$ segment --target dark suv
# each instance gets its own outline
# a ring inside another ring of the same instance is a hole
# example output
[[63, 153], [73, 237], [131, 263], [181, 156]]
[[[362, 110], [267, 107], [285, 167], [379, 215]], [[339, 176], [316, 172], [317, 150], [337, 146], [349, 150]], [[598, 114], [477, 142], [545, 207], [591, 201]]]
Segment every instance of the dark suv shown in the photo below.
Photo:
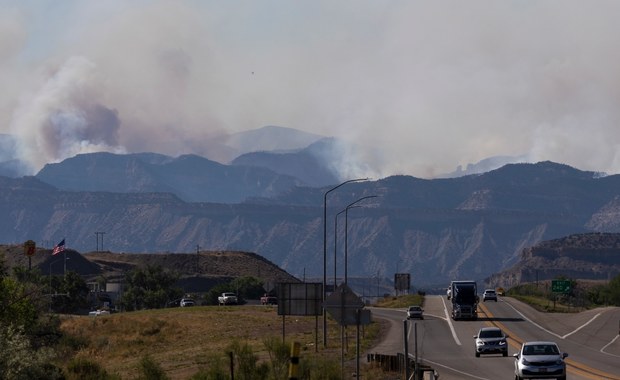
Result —
[[507, 337], [500, 328], [494, 327], [482, 327], [474, 338], [475, 338], [475, 356], [479, 358], [481, 354], [502, 354], [502, 356], [506, 357], [508, 352]]

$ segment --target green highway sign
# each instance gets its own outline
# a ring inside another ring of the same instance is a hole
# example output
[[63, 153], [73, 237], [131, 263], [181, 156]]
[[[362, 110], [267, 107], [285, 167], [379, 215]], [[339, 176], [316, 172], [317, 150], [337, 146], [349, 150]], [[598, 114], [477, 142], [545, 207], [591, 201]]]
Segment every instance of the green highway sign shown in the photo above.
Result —
[[552, 292], [558, 293], [562, 293], [566, 294], [570, 293], [571, 289], [571, 284], [570, 280], [552, 280]]

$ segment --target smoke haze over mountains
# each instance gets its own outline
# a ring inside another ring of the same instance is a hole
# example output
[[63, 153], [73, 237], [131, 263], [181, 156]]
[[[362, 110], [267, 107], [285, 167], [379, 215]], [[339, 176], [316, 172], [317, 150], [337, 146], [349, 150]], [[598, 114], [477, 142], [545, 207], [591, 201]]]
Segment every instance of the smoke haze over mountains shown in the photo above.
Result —
[[339, 153], [340, 175], [380, 177], [398, 173], [430, 178], [491, 156], [522, 156], [531, 161], [552, 160], [586, 170], [620, 173], [620, 106], [620, 35], [616, 17], [620, 12], [620, 2], [611, 0], [521, 1], [337, 1], [136, 1], [132, 2], [38, 1], [28, 0], [0, 5], [0, 133], [14, 135], [16, 157], [28, 163], [33, 173], [46, 163], [57, 162], [82, 152], [109, 151], [114, 153], [151, 151], [171, 155], [193, 153], [216, 159], [207, 141], [217, 136], [276, 125], [348, 141]]

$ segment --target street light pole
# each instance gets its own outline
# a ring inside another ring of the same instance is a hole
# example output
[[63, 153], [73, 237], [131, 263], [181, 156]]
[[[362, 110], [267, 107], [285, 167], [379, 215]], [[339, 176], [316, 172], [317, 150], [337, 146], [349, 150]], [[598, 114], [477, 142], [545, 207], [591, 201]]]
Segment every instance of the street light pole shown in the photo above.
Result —
[[[338, 237], [337, 233], [338, 227], [338, 219], [339, 215], [346, 212], [348, 210], [344, 209], [337, 213], [335, 217], [334, 241], [334, 288], [336, 287], [337, 281], [337, 247]], [[360, 206], [355, 205], [350, 208], [357, 207], [362, 207]]]
[[377, 195], [370, 195], [372, 196], [367, 196], [360, 198], [348, 205], [345, 209], [345, 261], [344, 278], [344, 282], [346, 286], [348, 282], [348, 211], [350, 208], [357, 207], [354, 205], [363, 200], [377, 197]]
[[326, 347], [327, 345], [327, 319], [325, 307], [326, 292], [327, 270], [327, 195], [331, 192], [348, 183], [364, 181], [369, 180], [369, 178], [360, 178], [345, 181], [334, 187], [325, 192], [324, 196], [323, 205], [323, 289], [322, 293], [323, 309], [323, 346]]
[[335, 217], [334, 239], [334, 281], [333, 279], [334, 287], [334, 291], [337, 285], [337, 244], [338, 240], [337, 238], [338, 220], [338, 216], [341, 214], [345, 212], [345, 210], [341, 210], [343, 211], [338, 212]]

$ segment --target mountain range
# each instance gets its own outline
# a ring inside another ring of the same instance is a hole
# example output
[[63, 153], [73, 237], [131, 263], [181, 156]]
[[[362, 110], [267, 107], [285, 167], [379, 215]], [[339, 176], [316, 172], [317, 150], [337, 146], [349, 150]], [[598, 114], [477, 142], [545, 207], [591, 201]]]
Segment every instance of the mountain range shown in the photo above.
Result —
[[[11, 244], [33, 239], [39, 246], [50, 247], [64, 238], [68, 247], [83, 252], [97, 249], [131, 253], [188, 253], [196, 249], [255, 252], [299, 278], [322, 278], [324, 266], [329, 278], [356, 277], [391, 277], [395, 273], [410, 273], [414, 286], [438, 286], [456, 278], [484, 279], [517, 263], [524, 249], [542, 241], [579, 233], [620, 231], [620, 176], [583, 171], [559, 163], [510, 164], [485, 173], [454, 178], [422, 179], [405, 175], [348, 183], [333, 191], [336, 183], [316, 187], [297, 177], [276, 172], [268, 167], [239, 163], [221, 164], [199, 156], [170, 157], [151, 153], [119, 155], [106, 153], [94, 153], [77, 156], [45, 167], [36, 176], [16, 178], [0, 177], [0, 210], [4, 216], [0, 224], [0, 241]], [[315, 149], [307, 146], [298, 152]]]
[[106, 152], [82, 154], [46, 166], [33, 176], [18, 176], [20, 162], [13, 157], [17, 147], [8, 135], [0, 135], [0, 144], [4, 149], [0, 162], [0, 209], [5, 217], [0, 224], [0, 242], [16, 244], [31, 239], [46, 248], [65, 238], [69, 247], [84, 252], [101, 249], [129, 253], [188, 253], [196, 249], [255, 252], [300, 278], [322, 278], [324, 258], [327, 276], [342, 279], [345, 271], [353, 283], [356, 277], [389, 277], [398, 272], [411, 273], [415, 286], [438, 286], [456, 278], [483, 279], [509, 269], [524, 260], [524, 251], [543, 241], [581, 233], [619, 232], [620, 176], [584, 171], [554, 162], [523, 163], [524, 157], [494, 157], [433, 180], [403, 175], [353, 182], [331, 190], [344, 181], [329, 158], [342, 149], [342, 141], [286, 128], [272, 126], [209, 140], [213, 154], [206, 157], [189, 154], [173, 157], [156, 153], [111, 154]]

